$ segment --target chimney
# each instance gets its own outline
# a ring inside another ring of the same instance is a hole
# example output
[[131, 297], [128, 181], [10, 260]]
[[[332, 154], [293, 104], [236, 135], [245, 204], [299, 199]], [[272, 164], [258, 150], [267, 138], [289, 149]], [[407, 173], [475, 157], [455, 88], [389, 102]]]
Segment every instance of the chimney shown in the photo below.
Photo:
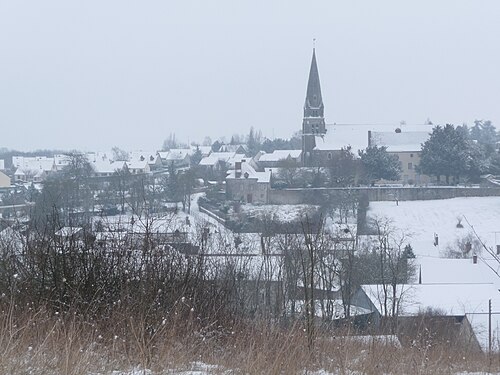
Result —
[[240, 178], [241, 176], [241, 168], [242, 162], [235, 162], [235, 176], [236, 178]]
[[473, 262], [473, 264], [477, 264], [477, 260], [478, 258], [476, 254], [474, 254], [472, 258]]
[[496, 249], [497, 255], [500, 255], [500, 245], [496, 245]]
[[371, 143], [371, 132], [372, 134], [371, 130], [368, 130], [368, 147], [370, 148], [372, 146]]

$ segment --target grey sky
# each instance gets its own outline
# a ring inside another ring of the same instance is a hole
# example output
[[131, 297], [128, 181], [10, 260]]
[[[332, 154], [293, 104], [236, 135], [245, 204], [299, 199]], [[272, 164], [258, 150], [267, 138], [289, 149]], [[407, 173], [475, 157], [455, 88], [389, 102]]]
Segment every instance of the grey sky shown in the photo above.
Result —
[[183, 140], [202, 140], [204, 135], [216, 136], [246, 133], [251, 125], [262, 130], [264, 135], [287, 137], [300, 128], [313, 38], [317, 38], [317, 54], [327, 123], [424, 122], [428, 117], [435, 123], [470, 123], [477, 118], [490, 119], [500, 125], [500, 1], [421, 0], [417, 1], [234, 1], [136, 1], [0, 0], [0, 146], [19, 149], [48, 148], [106, 149], [116, 145], [130, 149], [157, 149], [171, 131]]

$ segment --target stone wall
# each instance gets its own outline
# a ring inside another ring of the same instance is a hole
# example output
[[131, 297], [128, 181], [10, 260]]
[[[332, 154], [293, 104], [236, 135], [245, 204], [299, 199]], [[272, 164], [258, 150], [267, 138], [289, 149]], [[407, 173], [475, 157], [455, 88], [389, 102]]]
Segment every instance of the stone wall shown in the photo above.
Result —
[[471, 197], [500, 196], [500, 188], [476, 187], [472, 187], [468, 188], [464, 187], [357, 187], [353, 188], [321, 188], [299, 189], [271, 189], [269, 193], [269, 204], [299, 204], [304, 203], [317, 204], [321, 204], [327, 201], [333, 201], [346, 198], [346, 196], [359, 196], [364, 195], [368, 197], [369, 201], [393, 201], [397, 199], [401, 201], [412, 200], [422, 200], [445, 199], [459, 197]]

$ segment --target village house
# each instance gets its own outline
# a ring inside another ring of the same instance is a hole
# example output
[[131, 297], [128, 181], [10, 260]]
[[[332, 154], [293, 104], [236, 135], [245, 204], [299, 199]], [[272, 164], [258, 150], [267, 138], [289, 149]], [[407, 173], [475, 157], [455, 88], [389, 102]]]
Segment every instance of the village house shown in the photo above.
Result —
[[420, 125], [422, 126], [414, 126], [410, 128], [407, 126], [402, 126], [398, 127], [392, 131], [368, 131], [368, 147], [377, 146], [382, 147], [386, 147], [388, 153], [396, 155], [401, 163], [402, 171], [401, 178], [401, 182], [405, 184], [423, 184], [428, 183], [432, 180], [429, 176], [418, 173], [417, 168], [420, 162], [421, 148], [422, 144], [428, 140], [432, 130], [432, 126]]
[[274, 168], [279, 167], [281, 162], [286, 161], [297, 166], [301, 166], [301, 160], [302, 150], [276, 150], [271, 153], [259, 152], [253, 159], [259, 169], [270, 168]]
[[245, 158], [245, 154], [240, 154], [233, 152], [212, 152], [211, 154], [201, 159], [199, 166], [206, 171], [214, 172], [234, 167], [236, 162], [242, 160], [240, 159]]
[[147, 174], [151, 172], [151, 168], [149, 163], [147, 159], [143, 159], [145, 160], [133, 160], [126, 162], [126, 166], [128, 170], [131, 174]]
[[15, 168], [14, 178], [15, 182], [24, 183], [31, 182], [38, 183], [42, 181], [50, 174], [57, 170], [54, 159], [43, 156], [32, 157], [16, 156], [12, 157], [13, 168]]
[[152, 171], [156, 170], [161, 169], [162, 165], [162, 161], [160, 156], [159, 156], [157, 152], [135, 151], [133, 151], [129, 153], [129, 157], [128, 161], [136, 161], [141, 162], [146, 161], [149, 166], [149, 170]]
[[69, 155], [61, 154], [58, 154], [54, 155], [54, 162], [56, 171], [58, 172], [62, 170], [67, 166], [69, 165], [70, 161], [70, 157]]
[[457, 259], [421, 257], [414, 259], [414, 266], [417, 271], [408, 284], [400, 284], [396, 286], [396, 294], [392, 293], [392, 287], [387, 285], [362, 285], [353, 298], [353, 304], [372, 312], [374, 326], [382, 326], [385, 318], [392, 316], [391, 305], [396, 300], [396, 312], [398, 319], [398, 328], [402, 342], [409, 339], [413, 333], [422, 331], [415, 328], [425, 326], [428, 330], [432, 329], [434, 336], [438, 339], [451, 340], [472, 349], [488, 351], [489, 347], [488, 324], [488, 307], [491, 300], [493, 308], [492, 323], [493, 336], [498, 338], [500, 319], [497, 314], [500, 303], [500, 282], [495, 270], [498, 266], [498, 261], [493, 258], [474, 256], [468, 259]]
[[172, 149], [168, 151], [161, 151], [157, 153], [160, 157], [163, 165], [167, 167], [172, 165], [177, 168], [186, 168], [190, 166], [190, 160], [193, 150], [185, 148], [187, 149]]
[[240, 161], [236, 162], [234, 169], [230, 170], [226, 180], [226, 196], [228, 200], [234, 200], [246, 203], [252, 203], [265, 204], [269, 203], [269, 196], [271, 176], [271, 171], [257, 172], [244, 158]]
[[96, 177], [107, 177], [112, 176], [115, 172], [125, 170], [127, 166], [125, 161], [114, 161], [110, 159], [105, 154], [87, 153], [86, 157], [93, 169], [94, 175]]

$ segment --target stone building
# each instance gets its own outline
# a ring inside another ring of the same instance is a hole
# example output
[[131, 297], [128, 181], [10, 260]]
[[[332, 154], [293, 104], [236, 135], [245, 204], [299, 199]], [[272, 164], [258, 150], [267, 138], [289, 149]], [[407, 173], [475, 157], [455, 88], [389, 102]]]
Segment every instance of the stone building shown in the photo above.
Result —
[[254, 203], [265, 204], [269, 203], [269, 196], [271, 176], [271, 171], [258, 172], [244, 159], [235, 163], [235, 168], [229, 171], [229, 174], [226, 179], [226, 196], [228, 200], [232, 200], [239, 201], [243, 203]]

